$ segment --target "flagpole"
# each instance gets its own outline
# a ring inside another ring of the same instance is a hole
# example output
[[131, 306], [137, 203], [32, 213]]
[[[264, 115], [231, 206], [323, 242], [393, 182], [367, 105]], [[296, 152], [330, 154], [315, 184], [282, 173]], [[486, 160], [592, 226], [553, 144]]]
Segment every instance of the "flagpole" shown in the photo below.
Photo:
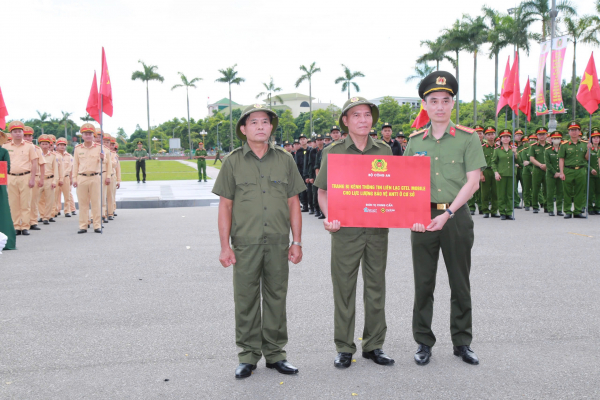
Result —
[[[587, 179], [586, 198], [586, 205], [585, 203], [586, 211], [586, 219], [588, 218], [589, 214], [589, 188], [590, 184], [591, 164], [591, 150], [588, 149], [589, 153], [588, 160]], [[588, 139], [589, 143], [593, 143], [591, 141], [592, 115], [593, 114], [589, 113], [589, 122]], [[600, 200], [595, 200], [598, 201]]]
[[[511, 144], [510, 149], [512, 156], [512, 201], [511, 205], [513, 210], [512, 211], [512, 215], [514, 221], [515, 219], [515, 208], [514, 203], [515, 183], [515, 154], [513, 150]], [[514, 146], [514, 131], [513, 129], [512, 140]]]
[[[101, 183], [100, 181], [101, 187], [101, 204], [100, 211], [101, 231], [101, 235], [103, 232], [103, 219], [102, 212], [103, 190], [103, 163], [104, 161], [101, 157], [101, 170], [100, 175]], [[103, 147], [103, 97], [104, 96], [100, 95], [101, 104], [100, 115], [100, 122], [101, 128], [100, 126], [101, 134], [100, 132], [101, 139], [100, 143], [101, 149], [101, 154], [105, 155], [104, 154]], [[102, 80], [101, 83], [102, 85]]]

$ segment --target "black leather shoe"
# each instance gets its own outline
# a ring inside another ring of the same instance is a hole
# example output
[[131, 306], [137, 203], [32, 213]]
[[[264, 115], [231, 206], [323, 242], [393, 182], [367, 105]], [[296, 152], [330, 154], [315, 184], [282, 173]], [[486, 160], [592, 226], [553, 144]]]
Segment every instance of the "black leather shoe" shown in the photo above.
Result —
[[301, 210], [301, 212], [307, 212], [310, 210], [308, 208], [303, 206]]
[[524, 207], [519, 206], [517, 206], [513, 208], [517, 209], [521, 209]]
[[498, 214], [492, 214], [491, 217], [494, 218], [498, 218], [501, 216]]
[[138, 179], [137, 183], [139, 184], [140, 182]]
[[116, 211], [114, 214], [113, 212], [113, 216], [116, 217], [117, 215]]
[[549, 216], [553, 217], [554, 216], [555, 216], [554, 212], [549, 212], [549, 214], [548, 212]]
[[489, 214], [484, 214], [483, 218], [489, 218]]
[[67, 213], [66, 212], [65, 217], [71, 217], [71, 214]]
[[23, 235], [30, 235], [29, 231], [27, 230], [22, 230], [21, 233]]
[[22, 231], [20, 230], [15, 230], [16, 234], [16, 236], [22, 235], [21, 234]]
[[252, 375], [252, 371], [256, 369], [256, 365], [247, 363], [240, 363], [236, 369], [235, 372], [235, 378], [244, 378], [248, 377]]
[[87, 229], [80, 229], [77, 233], [79, 234], [86, 233], [87, 231]]
[[580, 213], [581, 214], [576, 214], [575, 213], [574, 218], [580, 218], [584, 219], [586, 218], [584, 214]]
[[49, 225], [50, 224], [49, 221], [44, 220], [43, 223], [45, 225]]
[[315, 210], [314, 209], [310, 209], [309, 214], [310, 215], [311, 215], [315, 214]]
[[515, 219], [512, 215], [510, 216], [506, 216], [506, 220], [514, 220]]
[[30, 226], [30, 230], [40, 230], [42, 229], [38, 227], [37, 224], [36, 225], [32, 225]]
[[42, 222], [42, 218], [40, 218], [39, 217], [38, 222]]
[[207, 182], [207, 180], [204, 180], [204, 182]]
[[455, 356], [459, 356], [465, 362], [474, 365], [478, 365], [479, 361], [476, 355], [470, 347], [471, 346], [462, 345], [464, 346], [455, 346], [453, 347], [454, 353]]
[[322, 219], [320, 220], [327, 218], [322, 214], [317, 218], [320, 219]]
[[73, 215], [77, 215], [77, 213], [78, 212], [74, 211], [70, 214]]
[[51, 219], [50, 217], [49, 222], [57, 222], [52, 218]]
[[58, 216], [62, 215], [61, 214], [60, 210], [57, 215]]
[[297, 368], [292, 365], [286, 360], [282, 360], [280, 361], [276, 361], [278, 362], [272, 364], [268, 363], [266, 363], [266, 367], [270, 369], [276, 369], [279, 373], [289, 375], [296, 374], [300, 371]]
[[376, 349], [369, 352], [362, 352], [363, 359], [364, 358], [365, 358], [373, 360], [376, 364], [383, 365], [392, 365], [396, 362], [393, 359], [385, 354], [382, 349]]
[[102, 230], [100, 229], [94, 229], [94, 232], [97, 233], [102, 233]]
[[470, 211], [470, 215], [475, 215], [475, 211]]
[[351, 365], [352, 359], [352, 353], [349, 353], [339, 352], [334, 361], [334, 366], [337, 368], [347, 368]]
[[506, 216], [505, 215], [501, 215], [501, 220], [506, 220]]
[[145, 179], [144, 181], [143, 179], [142, 183], [146, 183]]
[[564, 213], [562, 211], [558, 211], [557, 214], [557, 216], [564, 216]]
[[564, 217], [564, 219], [568, 219], [572, 218], [572, 215], [570, 214], [566, 214]]
[[114, 220], [113, 216], [109, 216], [108, 219], [109, 220]]
[[483, 214], [483, 211], [481, 210], [479, 210], [478, 214], [481, 215]]
[[549, 213], [549, 211], [548, 210], [544, 208], [544, 213]]
[[539, 209], [535, 209], [534, 208], [533, 213], [539, 213]]
[[530, 207], [525, 207], [524, 210], [526, 211], [530, 211]]
[[103, 217], [102, 220], [103, 223], [108, 223], [108, 219], [105, 217]]
[[419, 344], [417, 351], [414, 356], [414, 358], [415, 362], [419, 365], [426, 365], [430, 362], [431, 354], [431, 347], [423, 344]]

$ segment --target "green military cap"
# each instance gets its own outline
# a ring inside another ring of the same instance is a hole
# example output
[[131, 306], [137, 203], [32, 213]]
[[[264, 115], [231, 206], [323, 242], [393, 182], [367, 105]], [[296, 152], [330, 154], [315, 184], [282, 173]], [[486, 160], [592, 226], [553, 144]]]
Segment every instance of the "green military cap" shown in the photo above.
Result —
[[299, 139], [305, 138], [308, 139], [304, 134], [301, 134], [299, 137]]
[[331, 129], [330, 130], [331, 133], [333, 131], [336, 130], [340, 131], [340, 127], [336, 125], [333, 125]]
[[406, 138], [406, 136], [401, 132], [399, 132], [396, 136], [396, 138]]
[[453, 96], [457, 95], [458, 89], [458, 83], [455, 77], [451, 73], [444, 71], [436, 71], [423, 79], [420, 84], [418, 90], [420, 98], [424, 99], [425, 96], [430, 93], [440, 91], [444, 91], [448, 92]]
[[325, 137], [321, 134], [317, 134], [314, 138], [315, 142], [317, 140], [323, 140], [324, 138]]
[[514, 134], [516, 135], [519, 134], [523, 135], [524, 133], [522, 129], [519, 129], [515, 130]]
[[512, 136], [512, 134], [511, 130], [507, 129], [504, 129], [499, 132], [498, 137], [507, 136]]
[[382, 129], [381, 127], [382, 131], [384, 128], [390, 128], [391, 130], [392, 126], [390, 123], [386, 122], [382, 125]]
[[581, 129], [581, 125], [576, 121], [571, 121], [569, 124], [567, 129]]
[[535, 132], [537, 134], [547, 134], [548, 132], [548, 130], [544, 127], [538, 127]]
[[361, 97], [352, 97], [351, 99], [347, 100], [344, 104], [341, 114], [338, 121], [340, 126], [344, 130], [341, 132], [349, 130], [348, 128], [343, 122], [343, 118], [351, 108], [361, 105], [366, 105], [370, 106], [373, 120], [372, 124], [375, 125], [379, 118], [379, 110], [376, 105], [365, 98]]
[[557, 130], [553, 132], [552, 132], [550, 136], [551, 138], [555, 138], [562, 139], [563, 136], [561, 132]]
[[203, 142], [201, 140], [198, 144], [201, 145], [199, 144], [203, 144]]
[[593, 137], [600, 136], [600, 131], [598, 127], [592, 127], [592, 128], [591, 132], [590, 137]]
[[482, 132], [484, 131], [484, 127], [480, 125], [475, 125], [471, 128], [473, 129], [477, 132]]
[[245, 122], [247, 116], [254, 112], [265, 112], [271, 116], [271, 123], [273, 127], [272, 132], [276, 131], [278, 124], [278, 117], [276, 113], [265, 106], [267, 105], [255, 104], [247, 107], [243, 112], [238, 121], [236, 125], [236, 133], [239, 139], [246, 142], [246, 136], [242, 133], [240, 128]]
[[493, 133], [495, 134], [496, 132], [496, 130], [494, 126], [487, 126], [484, 131], [484, 134]]
[[143, 144], [143, 142], [142, 141], [138, 141], [137, 144]]

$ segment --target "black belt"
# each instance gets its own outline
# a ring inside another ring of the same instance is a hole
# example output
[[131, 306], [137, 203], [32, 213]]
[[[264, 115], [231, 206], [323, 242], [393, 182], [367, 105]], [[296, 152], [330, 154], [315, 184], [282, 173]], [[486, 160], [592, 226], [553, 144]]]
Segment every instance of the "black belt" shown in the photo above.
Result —
[[89, 177], [97, 175], [99, 175], [99, 173], [86, 174], [81, 173], [77, 175], [81, 175], [84, 176]]
[[584, 168], [584, 166], [563, 166], [566, 168], [577, 170]]
[[65, 177], [69, 177], [71, 175], [65, 175]]
[[28, 172], [18, 173], [20, 174], [9, 173], [9, 175], [17, 176], [21, 176], [25, 175], [30, 174], [30, 171], [26, 171]]
[[435, 203], [431, 202], [431, 209], [444, 210], [448, 209], [452, 203]]
[[53, 175], [49, 176], [44, 177], [44, 179], [51, 179], [55, 176]]

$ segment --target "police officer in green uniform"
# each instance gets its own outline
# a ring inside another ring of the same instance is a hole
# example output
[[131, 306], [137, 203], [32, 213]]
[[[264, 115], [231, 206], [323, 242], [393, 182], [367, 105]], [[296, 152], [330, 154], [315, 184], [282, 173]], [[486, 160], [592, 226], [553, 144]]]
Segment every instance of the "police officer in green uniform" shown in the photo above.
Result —
[[198, 182], [201, 182], [203, 178], [205, 183], [207, 181], [206, 168], [206, 159], [207, 153], [203, 146], [203, 142], [199, 142], [198, 147], [194, 154], [193, 158], [197, 159], [197, 166], [199, 179]]
[[222, 163], [220, 152], [220, 149], [218, 148], [217, 147], [215, 157], [213, 165], [216, 165], [217, 160], [218, 161]]
[[563, 187], [563, 183], [560, 177], [558, 153], [561, 145], [562, 137], [562, 133], [558, 131], [554, 131], [550, 136], [553, 145], [545, 150], [546, 180], [547, 195], [546, 200], [546, 206], [549, 212], [549, 216], [555, 216], [554, 211], [554, 199], [556, 199], [556, 208], [558, 216], [563, 216], [563, 206], [564, 200]]
[[[286, 353], [283, 349], [287, 342], [286, 302], [289, 268], [288, 260], [295, 264], [302, 260], [301, 230], [302, 225], [298, 195], [306, 188], [290, 154], [269, 142], [270, 134], [276, 130], [278, 123], [277, 115], [263, 105], [253, 105], [245, 109], [236, 126], [236, 135], [245, 143], [226, 156], [212, 192], [220, 197], [218, 223], [221, 248], [219, 260], [224, 267], [234, 265], [233, 276], [236, 334], [236, 345], [242, 349], [238, 354], [240, 363], [235, 372], [236, 379], [250, 376], [261, 356], [265, 356], [267, 368], [274, 368], [282, 374], [295, 374], [299, 370], [287, 362]], [[289, 244], [290, 227], [294, 241]], [[261, 316], [261, 293], [263, 307]]]
[[450, 330], [453, 344], [453, 353], [467, 363], [478, 364], [479, 360], [470, 346], [472, 339], [472, 314], [470, 290], [471, 252], [474, 240], [473, 220], [466, 204], [478, 188], [482, 168], [488, 166], [480, 142], [473, 129], [454, 124], [450, 119], [454, 103], [453, 98], [458, 90], [458, 83], [453, 75], [444, 71], [437, 71], [424, 78], [419, 87], [419, 95], [423, 100], [421, 104], [431, 118], [431, 126], [426, 130], [412, 134], [404, 156], [429, 156], [431, 164], [431, 222], [427, 225], [416, 223], [411, 229], [411, 241], [415, 286], [413, 317], [413, 338], [419, 345], [414, 358], [417, 364], [422, 365], [429, 363], [431, 355], [431, 347], [437, 342], [431, 327], [433, 314], [434, 292], [440, 248], [445, 261], [451, 290]]
[[140, 183], [140, 169], [142, 170], [143, 184], [146, 180], [146, 169], [145, 160], [149, 158], [147, 151], [142, 147], [143, 145], [142, 141], [137, 141], [137, 150], [134, 150], [133, 155], [136, 159], [136, 173], [137, 183]]
[[[494, 177], [494, 172], [492, 169], [492, 159], [495, 147], [494, 140], [497, 132], [493, 126], [489, 126], [485, 128], [484, 133], [486, 141], [482, 146], [484, 157], [485, 157], [486, 165], [482, 170], [480, 174], [481, 186], [481, 193], [484, 216], [484, 218], [489, 218], [491, 212], [492, 217], [500, 217], [498, 213], [498, 202], [496, 181]], [[489, 208], [491, 202], [491, 209]]]
[[590, 136], [590, 141], [592, 144], [592, 148], [590, 152], [590, 181], [589, 192], [588, 209], [589, 215], [600, 215], [600, 167], [599, 163], [600, 153], [600, 131], [597, 127], [593, 127]]
[[495, 176], [498, 196], [499, 212], [501, 216], [501, 220], [514, 220], [513, 213], [514, 208], [513, 197], [513, 185], [516, 169], [513, 163], [516, 152], [516, 146], [511, 146], [511, 142], [512, 132], [508, 129], [503, 129], [499, 134], [501, 141], [500, 147], [495, 149], [492, 158], [492, 166]]
[[530, 211], [533, 202], [532, 199], [532, 182], [533, 164], [531, 164], [529, 156], [529, 147], [537, 141], [537, 136], [535, 133], [523, 138], [523, 148], [518, 151], [518, 163], [523, 166], [523, 202], [525, 211]]
[[538, 142], [531, 145], [529, 151], [529, 155], [530, 161], [533, 166], [532, 185], [533, 213], [538, 213], [541, 207], [547, 212], [546, 202], [540, 198], [540, 188], [542, 193], [546, 193], [546, 173], [547, 167], [545, 164], [546, 141], [547, 129], [543, 127], [539, 127], [536, 131]]
[[577, 121], [571, 121], [568, 126], [568, 132], [571, 139], [562, 145], [559, 151], [559, 161], [560, 177], [563, 181], [563, 185], [565, 202], [565, 220], [573, 216], [576, 218], [585, 218], [582, 212], [585, 206], [586, 196], [586, 188], [587, 184], [586, 180], [587, 162], [590, 154], [591, 143], [586, 144], [580, 140], [581, 126]]
[[[468, 205], [471, 215], [474, 215], [476, 210], [476, 206], [480, 207], [479, 208], [479, 214], [483, 214], [482, 208], [481, 189], [479, 188], [469, 200]], [[480, 125], [475, 125], [472, 127], [478, 135], [483, 147], [483, 137], [484, 127]]]
[[[365, 322], [362, 337], [362, 356], [381, 365], [392, 365], [395, 361], [382, 351], [387, 329], [385, 314], [385, 276], [388, 246], [388, 228], [369, 228], [341, 227], [338, 220], [329, 221], [326, 217], [323, 222], [325, 229], [331, 233], [331, 272], [333, 285], [334, 307], [334, 341], [338, 353], [333, 364], [338, 368], [348, 368], [352, 362], [352, 355], [358, 350], [354, 340], [356, 287], [359, 268], [362, 260], [364, 291], [363, 297]], [[349, 132], [348, 137], [334, 142], [323, 155], [320, 171], [315, 182], [322, 212], [327, 216], [328, 212], [327, 189], [328, 154], [347, 154], [368, 156], [381, 155], [392, 155], [392, 151], [383, 141], [369, 137], [371, 127], [378, 122], [379, 111], [376, 105], [361, 97], [353, 97], [345, 102], [339, 122], [343, 130]]]
[[521, 204], [521, 197], [519, 196], [518, 187], [520, 182], [522, 189], [523, 187], [523, 165], [519, 162], [518, 153], [522, 148], [523, 144], [522, 140], [524, 135], [523, 130], [517, 129], [514, 134], [514, 144], [515, 142], [517, 152], [515, 158], [515, 173], [514, 196], [514, 209], [522, 209]]

